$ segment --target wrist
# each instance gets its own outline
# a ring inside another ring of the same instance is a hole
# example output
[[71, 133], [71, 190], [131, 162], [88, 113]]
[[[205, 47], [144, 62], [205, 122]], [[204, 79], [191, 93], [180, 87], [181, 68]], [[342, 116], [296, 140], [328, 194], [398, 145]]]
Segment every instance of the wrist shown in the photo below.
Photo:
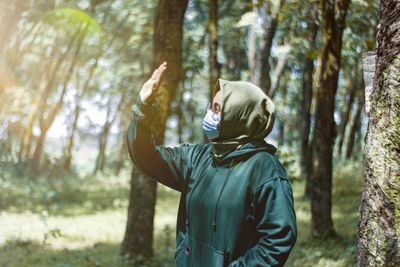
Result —
[[153, 106], [152, 101], [150, 104], [149, 100], [144, 100], [149, 102], [144, 102], [143, 99], [144, 99], [140, 93], [139, 93], [136, 98], [136, 102], [135, 104], [140, 111], [141, 113], [145, 114], [151, 112], [151, 110]]
[[154, 101], [154, 97], [145, 97], [140, 91], [139, 94], [140, 102], [144, 105], [152, 106], [150, 105], [152, 105]]

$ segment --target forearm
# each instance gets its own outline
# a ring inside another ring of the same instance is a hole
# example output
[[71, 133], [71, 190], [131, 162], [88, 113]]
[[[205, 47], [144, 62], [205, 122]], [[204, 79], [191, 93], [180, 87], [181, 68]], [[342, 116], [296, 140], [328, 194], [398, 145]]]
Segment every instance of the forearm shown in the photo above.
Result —
[[180, 186], [177, 180], [171, 177], [169, 168], [166, 162], [162, 159], [160, 154], [157, 150], [152, 138], [151, 126], [155, 116], [154, 108], [149, 104], [143, 104], [138, 94], [135, 105], [132, 108], [132, 116], [127, 134], [127, 140], [128, 150], [130, 157], [134, 163], [143, 173], [168, 186], [177, 190], [180, 190]]

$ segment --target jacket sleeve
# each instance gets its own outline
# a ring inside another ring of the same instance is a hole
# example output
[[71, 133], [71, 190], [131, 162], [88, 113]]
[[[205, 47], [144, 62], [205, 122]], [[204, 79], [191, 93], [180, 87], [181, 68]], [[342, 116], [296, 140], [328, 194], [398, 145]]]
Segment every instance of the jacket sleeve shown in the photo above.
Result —
[[178, 191], [182, 191], [184, 180], [190, 169], [187, 163], [188, 152], [190, 147], [190, 144], [183, 144], [179, 146], [171, 148], [160, 145], [155, 146], [151, 130], [151, 126], [156, 113], [156, 109], [154, 105], [150, 105], [142, 102], [138, 94], [135, 104], [132, 107], [132, 117], [127, 132], [127, 143], [129, 155], [136, 167], [144, 173], [159, 182]]
[[296, 215], [295, 215], [292, 189], [289, 180], [281, 178], [275, 178], [258, 187], [254, 193], [254, 197], [253, 201], [255, 210], [256, 230], [260, 237], [257, 243], [238, 258], [229, 264], [229, 267], [238, 267], [283, 266], [287, 260], [290, 252], [295, 244], [297, 237]]

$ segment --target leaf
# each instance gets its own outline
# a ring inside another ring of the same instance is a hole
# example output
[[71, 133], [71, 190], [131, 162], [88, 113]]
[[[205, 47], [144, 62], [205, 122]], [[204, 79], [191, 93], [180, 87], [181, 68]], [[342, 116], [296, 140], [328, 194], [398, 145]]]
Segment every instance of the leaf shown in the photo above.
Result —
[[103, 38], [104, 34], [104, 31], [96, 19], [91, 16], [83, 11], [79, 9], [73, 8], [57, 8], [47, 12], [44, 16], [43, 21], [47, 24], [53, 27], [57, 30], [61, 30], [74, 31], [78, 30], [83, 27], [85, 27], [86, 33], [88, 35], [92, 35], [92, 37], [96, 37]]

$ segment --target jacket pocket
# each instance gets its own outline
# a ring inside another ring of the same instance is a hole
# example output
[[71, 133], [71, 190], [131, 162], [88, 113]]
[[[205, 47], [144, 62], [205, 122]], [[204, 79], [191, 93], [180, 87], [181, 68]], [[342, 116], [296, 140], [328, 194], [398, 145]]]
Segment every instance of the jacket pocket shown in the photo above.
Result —
[[182, 251], [184, 246], [185, 246], [185, 243], [186, 237], [185, 237], [178, 246], [175, 251], [174, 258], [176, 259], [178, 255]]
[[[216, 267], [223, 267], [227, 265], [226, 256], [224, 252], [217, 249], [209, 245], [189, 237], [190, 242], [189, 242], [188, 246], [190, 246], [189, 252], [190, 260], [190, 266], [203, 267], [209, 266]], [[184, 254], [186, 253], [181, 253]]]

